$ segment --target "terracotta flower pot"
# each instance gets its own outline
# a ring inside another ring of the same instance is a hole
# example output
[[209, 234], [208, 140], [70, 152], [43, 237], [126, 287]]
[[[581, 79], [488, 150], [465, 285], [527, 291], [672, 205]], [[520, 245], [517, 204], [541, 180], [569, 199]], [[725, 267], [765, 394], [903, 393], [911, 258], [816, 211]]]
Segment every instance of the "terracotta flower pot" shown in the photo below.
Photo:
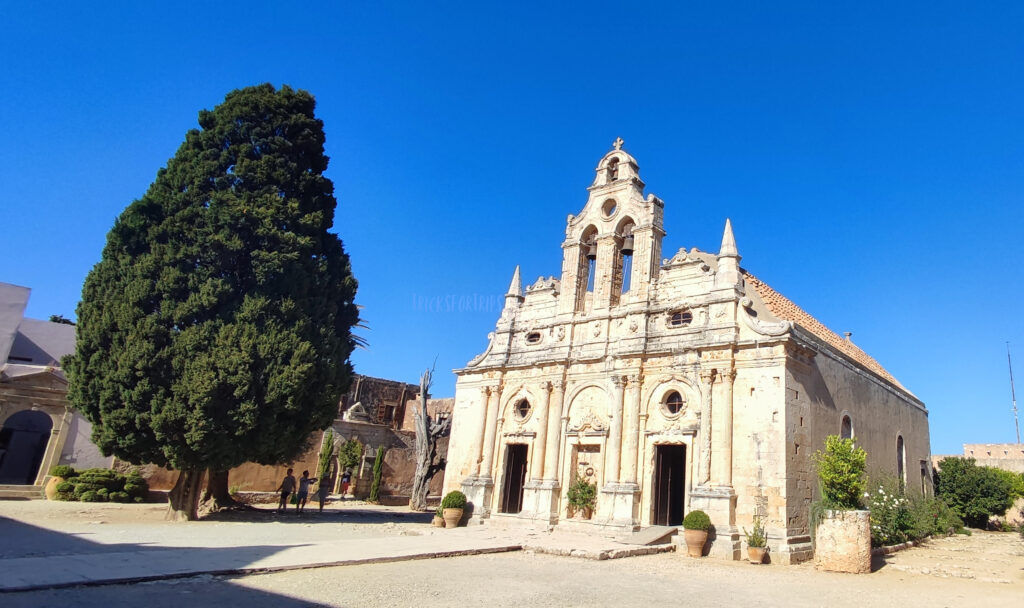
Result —
[[457, 528], [463, 515], [463, 509], [445, 508], [443, 511], [445, 526], [447, 528]]
[[767, 551], [767, 547], [748, 547], [748, 555], [749, 561], [753, 564], [762, 564]]
[[708, 532], [703, 530], [684, 530], [684, 536], [687, 547], [689, 557], [702, 557], [703, 553], [703, 549], [707, 539]]
[[56, 486], [64, 481], [64, 479], [60, 477], [55, 476], [50, 478], [46, 485], [44, 489], [44, 493], [47, 500], [55, 500], [57, 492]]
[[445, 519], [441, 516], [435, 515], [432, 520], [433, 527], [441, 528], [445, 527]]

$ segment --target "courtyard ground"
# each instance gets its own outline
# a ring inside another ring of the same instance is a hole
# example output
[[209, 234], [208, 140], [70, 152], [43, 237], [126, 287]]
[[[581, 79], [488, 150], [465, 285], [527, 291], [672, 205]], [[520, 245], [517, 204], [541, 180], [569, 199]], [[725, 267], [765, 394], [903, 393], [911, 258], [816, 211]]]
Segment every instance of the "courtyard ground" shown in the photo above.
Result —
[[[585, 606], [602, 605], [637, 606], [649, 604], [708, 606], [764, 605], [807, 606], [1020, 606], [1024, 597], [1024, 542], [1017, 534], [976, 532], [970, 536], [935, 539], [922, 546], [889, 556], [869, 575], [847, 575], [817, 572], [810, 566], [752, 566], [747, 563], [688, 558], [679, 552], [601, 561], [520, 552], [295, 570], [240, 576], [199, 576], [143, 583], [93, 586], [0, 594], [0, 606], [144, 606], [216, 605], [245, 608], [311, 606]], [[401, 508], [382, 508], [359, 504], [332, 505], [323, 515], [311, 512], [304, 516], [249, 513], [184, 524], [162, 522], [162, 506], [32, 502], [0, 502], [0, 562], [37, 557], [56, 563], [62, 555], [79, 555], [101, 564], [104, 555], [129, 546], [151, 549], [163, 547], [303, 546], [323, 541], [384, 544], [405, 537], [427, 541], [452, 532], [430, 528], [428, 514], [413, 514]]]

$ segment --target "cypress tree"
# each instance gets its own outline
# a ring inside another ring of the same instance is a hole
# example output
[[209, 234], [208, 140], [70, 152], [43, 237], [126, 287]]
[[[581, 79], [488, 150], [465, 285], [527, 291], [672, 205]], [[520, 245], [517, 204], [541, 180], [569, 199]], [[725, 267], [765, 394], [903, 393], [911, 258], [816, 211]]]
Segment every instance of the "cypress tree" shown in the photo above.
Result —
[[248, 461], [273, 465], [290, 461], [302, 452], [312, 431], [328, 427], [337, 412], [338, 397], [348, 389], [352, 371], [349, 357], [355, 342], [350, 330], [359, 318], [354, 300], [357, 285], [339, 237], [327, 231], [333, 226], [336, 203], [332, 182], [322, 175], [328, 164], [322, 121], [314, 117], [315, 100], [308, 92], [266, 84], [233, 91], [212, 111], [200, 111], [198, 123], [143, 196], [130, 204], [114, 222], [99, 262], [87, 276], [79, 306], [76, 351], [66, 362], [70, 400], [93, 424], [93, 439], [103, 452], [133, 463], [153, 463], [182, 471], [170, 497], [169, 518], [195, 519], [203, 470], [224, 471]]

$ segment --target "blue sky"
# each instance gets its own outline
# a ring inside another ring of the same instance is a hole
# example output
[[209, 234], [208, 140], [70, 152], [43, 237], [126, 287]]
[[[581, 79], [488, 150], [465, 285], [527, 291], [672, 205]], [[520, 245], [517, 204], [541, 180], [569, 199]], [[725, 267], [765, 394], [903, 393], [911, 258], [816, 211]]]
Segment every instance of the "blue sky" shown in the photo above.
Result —
[[507, 3], [491, 9], [476, 3], [195, 3], [63, 3], [58, 8], [11, 2], [0, 5], [0, 120], [0, 191], [5, 259], [0, 281], [33, 287], [29, 316], [72, 315], [87, 271], [98, 261], [107, 230], [123, 208], [143, 193], [204, 109], [214, 107], [232, 89], [268, 81], [307, 89], [317, 97], [339, 204], [336, 227], [353, 259], [371, 347], [354, 357], [358, 372], [412, 381], [437, 357], [436, 395], [453, 394], [455, 369], [483, 350], [516, 263], [527, 280], [559, 273], [565, 216], [580, 210], [597, 161], [620, 135], [638, 161], [649, 190], [665, 200], [665, 258], [682, 246], [716, 251], [725, 219], [731, 216], [744, 266], [840, 333], [845, 332], [928, 404], [934, 453], [960, 452], [960, 443], [1014, 441], [1004, 342], [1018, 350], [1018, 376], [1024, 383], [1024, 323], [1021, 319], [1024, 168], [1024, 3], [678, 3]]

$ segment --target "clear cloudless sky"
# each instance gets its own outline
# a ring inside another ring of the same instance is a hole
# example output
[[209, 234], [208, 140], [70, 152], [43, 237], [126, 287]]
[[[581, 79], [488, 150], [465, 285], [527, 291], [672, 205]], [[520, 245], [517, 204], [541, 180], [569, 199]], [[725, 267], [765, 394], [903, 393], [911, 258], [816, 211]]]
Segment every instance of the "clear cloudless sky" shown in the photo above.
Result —
[[0, 281], [32, 287], [28, 316], [73, 315], [85, 275], [96, 262], [115, 217], [145, 190], [196, 123], [199, 110], [216, 106], [231, 89], [266, 82], [309, 90], [317, 97], [338, 204], [335, 228], [352, 257], [370, 348], [353, 355], [357, 372], [412, 382], [437, 358], [436, 396], [453, 395], [455, 369], [483, 350], [516, 263], [527, 281], [559, 273], [565, 218], [583, 206], [596, 163], [619, 135], [638, 162], [649, 191], [666, 200], [664, 257], [685, 246], [717, 251], [725, 218], [732, 217], [743, 265], [838, 332], [852, 331], [853, 339], [928, 405], [934, 453], [957, 453], [962, 442], [1014, 442], [1005, 342], [1011, 342], [1024, 395], [1024, 340], [1021, 236], [1024, 225], [1024, 4], [1017, 2], [846, 2], [384, 3], [336, 2], [7, 2], [0, 6], [0, 241], [4, 253]]

